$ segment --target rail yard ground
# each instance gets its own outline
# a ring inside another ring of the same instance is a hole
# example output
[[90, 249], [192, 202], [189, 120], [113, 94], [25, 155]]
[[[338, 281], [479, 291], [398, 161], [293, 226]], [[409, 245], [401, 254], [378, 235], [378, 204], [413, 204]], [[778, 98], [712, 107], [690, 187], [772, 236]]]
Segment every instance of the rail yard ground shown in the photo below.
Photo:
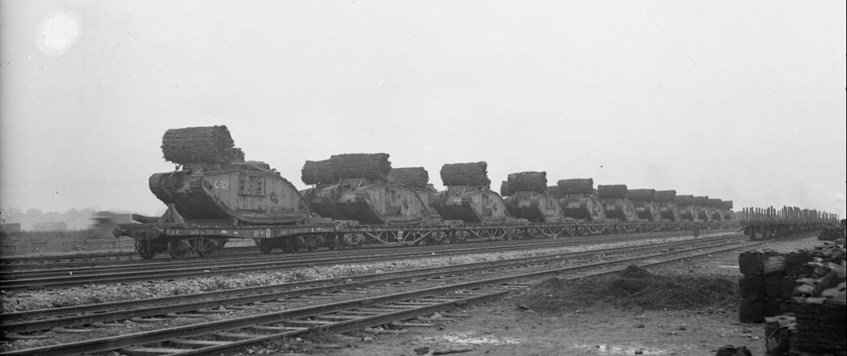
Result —
[[[455, 311], [467, 317], [431, 319], [432, 327], [408, 328], [401, 334], [377, 334], [360, 332], [349, 335], [317, 335], [313, 338], [286, 344], [277, 344], [251, 348], [242, 354], [299, 352], [309, 354], [356, 355], [417, 355], [458, 353], [468, 355], [714, 355], [717, 348], [726, 344], [748, 347], [754, 355], [765, 355], [763, 324], [747, 324], [738, 322], [737, 282], [741, 275], [737, 267], [739, 250], [734, 252], [644, 270], [632, 269], [625, 277], [611, 276], [573, 282], [549, 279], [523, 292], [513, 294], [500, 300]], [[764, 247], [783, 252], [812, 247], [822, 244], [814, 235], [806, 235], [768, 242]]]
[[[711, 355], [718, 346], [730, 343], [762, 351], [762, 325], [737, 324], [737, 281], [739, 276], [736, 253], [717, 255], [683, 264], [679, 263], [649, 270], [630, 268], [624, 278], [611, 276], [572, 281], [552, 279], [524, 282], [532, 287], [492, 302], [419, 319], [430, 326], [402, 328], [402, 333], [369, 329], [345, 334], [313, 333], [307, 337], [250, 346], [228, 354], [287, 354], [292, 353], [350, 355], [419, 355], [459, 352], [466, 354], [538, 354], [591, 355], [618, 354]], [[0, 296], [4, 312], [86, 304], [193, 293], [283, 282], [345, 278], [365, 273], [379, 273], [423, 267], [496, 260], [541, 254], [559, 254], [628, 245], [649, 245], [673, 242], [682, 247], [671, 247], [669, 252], [693, 244], [692, 236], [686, 234], [638, 241], [623, 241], [539, 250], [496, 252], [451, 256], [426, 255], [420, 258], [347, 265], [311, 266], [280, 271], [243, 273], [193, 278], [20, 291], [4, 291]], [[115, 336], [197, 322], [189, 318], [165, 319], [153, 318], [145, 322], [123, 321], [102, 323], [82, 329], [83, 333], [54, 330], [15, 340], [3, 345], [4, 350], [29, 348], [84, 339]], [[261, 303], [247, 308], [221, 308], [206, 316], [212, 320], [273, 311], [282, 306]], [[820, 244], [814, 236], [767, 242], [769, 248], [785, 251]], [[702, 234], [700, 240], [710, 235], [731, 236], [732, 232]], [[283, 308], [297, 307], [290, 303]], [[601, 260], [608, 257], [591, 256]]]

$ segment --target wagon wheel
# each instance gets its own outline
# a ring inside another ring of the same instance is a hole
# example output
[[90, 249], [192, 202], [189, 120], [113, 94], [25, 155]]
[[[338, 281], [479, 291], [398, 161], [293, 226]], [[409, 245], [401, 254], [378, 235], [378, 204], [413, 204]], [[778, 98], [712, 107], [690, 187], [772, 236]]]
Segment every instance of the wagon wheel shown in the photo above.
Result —
[[209, 257], [217, 250], [219, 245], [217, 239], [200, 236], [195, 238], [192, 242], [192, 246], [197, 254], [202, 257]]
[[296, 237], [290, 237], [285, 240], [282, 245], [282, 251], [289, 253], [297, 253], [304, 244], [303, 238], [298, 236]]
[[353, 249], [359, 249], [362, 247], [363, 241], [366, 239], [360, 234], [355, 234], [354, 236], [353, 234], [351, 241], [351, 245]]
[[269, 240], [265, 239], [254, 239], [254, 242], [261, 252], [267, 254], [272, 252], [273, 248], [271, 245]]
[[427, 237], [426, 241], [428, 245], [437, 245], [443, 243], [445, 239], [445, 233], [440, 231], [436, 231], [432, 233]]
[[173, 238], [168, 241], [167, 251], [171, 258], [175, 259], [179, 259], [185, 257], [189, 252], [191, 247], [189, 246], [187, 242], [180, 239]]
[[138, 254], [142, 259], [149, 260], [155, 257], [157, 251], [153, 247], [152, 242], [148, 239], [140, 239], [135, 241], [135, 248]]
[[452, 233], [451, 238], [451, 242], [456, 243], [460, 243], [466, 241], [466, 240], [468, 236], [468, 232], [464, 231], [456, 231]]
[[309, 235], [304, 238], [305, 245], [309, 252], [313, 252], [317, 250], [323, 243], [325, 239], [321, 236], [317, 235]]

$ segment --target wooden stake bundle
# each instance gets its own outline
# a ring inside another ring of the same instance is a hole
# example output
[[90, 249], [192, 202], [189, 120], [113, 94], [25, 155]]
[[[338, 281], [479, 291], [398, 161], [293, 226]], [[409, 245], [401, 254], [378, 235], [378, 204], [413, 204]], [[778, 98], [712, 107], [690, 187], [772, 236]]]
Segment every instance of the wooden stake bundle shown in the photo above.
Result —
[[440, 174], [443, 184], [449, 186], [479, 186], [490, 187], [491, 182], [487, 176], [487, 163], [483, 161], [479, 162], [467, 163], [443, 164]]
[[567, 194], [592, 194], [594, 191], [594, 184], [592, 178], [587, 178], [585, 179], [570, 179], [560, 180], [557, 182], [559, 193], [564, 195]]
[[393, 168], [389, 173], [389, 180], [403, 184], [411, 187], [422, 188], [428, 187], [429, 179], [428, 173], [424, 167], [406, 167], [404, 168]]
[[195, 163], [211, 163], [244, 162], [244, 152], [239, 148], [234, 147], [234, 142], [227, 127], [222, 125], [220, 126], [179, 128], [167, 130], [163, 136], [161, 148], [165, 159], [178, 164]]
[[598, 197], [601, 199], [621, 199], [625, 198], [628, 190], [626, 185], [598, 185]]
[[532, 191], [540, 193], [545, 193], [547, 188], [547, 183], [546, 172], [539, 172], [529, 171], [527, 172], [522, 172], [509, 174], [507, 178], [508, 180], [508, 187], [510, 192], [527, 191]]

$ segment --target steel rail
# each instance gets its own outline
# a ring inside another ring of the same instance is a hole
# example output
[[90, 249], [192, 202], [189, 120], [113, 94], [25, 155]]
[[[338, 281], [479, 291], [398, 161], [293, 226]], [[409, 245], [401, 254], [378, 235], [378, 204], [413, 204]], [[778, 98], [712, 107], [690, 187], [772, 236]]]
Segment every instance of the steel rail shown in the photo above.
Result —
[[[182, 266], [199, 265], [207, 265], [227, 260], [254, 260], [259, 256], [268, 256], [261, 258], [266, 259], [278, 258], [282, 256], [289, 258], [298, 258], [298, 256], [313, 256], [321, 254], [349, 254], [351, 251], [338, 251], [326, 250], [311, 254], [285, 254], [281, 253], [263, 254], [247, 254], [243, 253], [220, 255], [213, 256], [212, 258], [196, 257], [181, 259], [168, 259], [146, 260], [139, 258], [132, 260], [114, 260], [110, 259], [79, 262], [55, 263], [37, 263], [17, 266], [13, 265], [5, 266], [0, 274], [0, 278], [26, 273], [33, 275], [53, 273], [66, 274], [71, 267], [76, 275], [93, 271], [106, 270], [114, 271], [115, 267], [125, 268], [138, 267], [149, 268], [158, 266], [173, 268], [176, 263]], [[635, 240], [650, 238], [685, 236], [691, 232], [685, 231], [666, 231], [662, 232], [625, 234], [593, 236], [578, 236], [563, 238], [572, 241], [584, 241], [591, 242], [600, 241]], [[457, 248], [455, 244], [441, 244], [439, 245], [416, 246], [410, 248], [423, 248], [437, 250]], [[475, 241], [468, 245], [471, 246], [475, 243], [500, 243], [504, 244], [526, 242], [531, 244], [533, 240], [504, 241], [498, 240], [496, 241]], [[363, 249], [359, 251], [377, 251], [394, 247], [381, 245]], [[734, 232], [733, 228], [732, 229], [710, 230], [709, 233], [715, 233]], [[253, 246], [245, 247], [231, 247], [225, 249], [251, 249], [258, 252], [258, 248]], [[539, 243], [545, 243], [540, 241], [550, 241], [543, 239], [534, 239]], [[43, 269], [46, 265], [49, 269]], [[30, 271], [35, 268], [38, 271]]]

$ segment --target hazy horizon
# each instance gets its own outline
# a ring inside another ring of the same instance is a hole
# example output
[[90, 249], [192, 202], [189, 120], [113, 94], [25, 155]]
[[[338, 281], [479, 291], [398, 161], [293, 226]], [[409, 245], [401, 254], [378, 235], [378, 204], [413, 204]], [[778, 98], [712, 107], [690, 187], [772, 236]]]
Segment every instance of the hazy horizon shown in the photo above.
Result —
[[434, 186], [441, 188], [439, 171], [443, 163], [486, 161], [493, 191], [514, 171], [546, 171], [550, 186], [560, 179], [590, 177], [598, 184], [627, 184], [629, 188], [675, 189], [680, 194], [706, 195], [735, 202], [735, 211], [746, 206], [796, 206], [847, 215], [846, 23], [845, 2], [731, 1], [689, 2], [645, 1], [517, 3], [508, 1], [411, 3], [387, 1], [320, 2], [148, 1], [0, 0], [0, 209], [56, 211], [89, 207], [154, 214], [165, 208], [146, 187], [150, 174], [174, 170], [162, 157], [160, 142], [166, 129], [193, 126], [227, 125], [248, 159], [266, 161], [301, 190], [300, 170], [306, 160], [320, 160], [339, 153], [386, 152], [394, 167], [424, 166]]

